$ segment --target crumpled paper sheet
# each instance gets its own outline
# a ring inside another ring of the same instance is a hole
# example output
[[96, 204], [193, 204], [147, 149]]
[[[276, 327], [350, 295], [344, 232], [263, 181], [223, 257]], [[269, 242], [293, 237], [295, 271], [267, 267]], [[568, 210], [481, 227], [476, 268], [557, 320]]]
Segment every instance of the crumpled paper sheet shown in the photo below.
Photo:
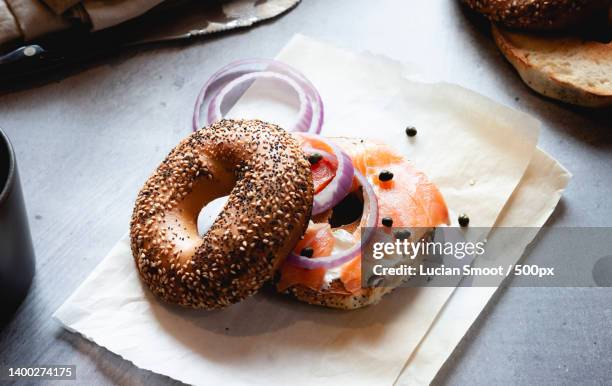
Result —
[[[198, 25], [191, 33], [195, 35], [205, 35], [233, 29], [247, 27], [264, 20], [273, 18], [295, 7], [301, 0], [226, 0], [219, 4], [212, 3], [209, 11], [202, 15]], [[83, 0], [83, 7], [89, 16], [92, 26], [92, 31], [97, 31], [114, 26], [137, 17], [163, 2], [165, 0], [119, 0], [110, 3], [106, 0]]]
[[92, 27], [92, 31], [97, 31], [114, 26], [142, 15], [165, 0], [116, 0], [112, 1], [104, 0], [83, 0], [82, 4], [90, 19]]
[[6, 11], [0, 6], [0, 12], [3, 12], [2, 18], [14, 18], [15, 22], [18, 26], [17, 30], [11, 31], [6, 35], [0, 35], [0, 44], [9, 43], [8, 37], [13, 38], [15, 35], [20, 36], [27, 41], [48, 33], [57, 31], [69, 28], [71, 25], [70, 21], [54, 13], [38, 0], [0, 0], [6, 4]]
[[80, 2], [82, 0], [40, 0], [43, 2], [55, 13], [59, 15], [60, 15], [66, 11]]
[[21, 37], [21, 33], [17, 21], [10, 10], [9, 6], [4, 0], [0, 0], [0, 47], [5, 43], [19, 39]]
[[[226, 310], [211, 312], [186, 311], [160, 303], [142, 287], [132, 260], [128, 240], [123, 239], [57, 312], [54, 316], [67, 327], [141, 367], [192, 384], [215, 384], [219, 383], [276, 385], [339, 384], [389, 385], [395, 382], [412, 354], [425, 348], [431, 357], [442, 362], [455, 346], [454, 335], [436, 345], [436, 350], [426, 349], [428, 331], [442, 319], [440, 312], [449, 299], [455, 298], [453, 288], [399, 289], [383, 299], [379, 305], [351, 312], [345, 312], [309, 306], [266, 291]], [[493, 226], [512, 195], [528, 194], [531, 203], [518, 209], [532, 219], [547, 218], [565, 184], [561, 167], [554, 168], [536, 181], [520, 182], [530, 162], [535, 162], [538, 123], [527, 116], [497, 104], [473, 92], [447, 84], [428, 85], [408, 80], [405, 68], [387, 59], [350, 53], [298, 36], [289, 43], [279, 56], [305, 73], [319, 89], [327, 108], [325, 134], [379, 138], [389, 143], [406, 154], [437, 183], [453, 212], [466, 211], [477, 225]], [[245, 94], [238, 107], [245, 114], [258, 103]], [[407, 124], [415, 124], [420, 132], [413, 140], [408, 140], [402, 131]], [[535, 194], [544, 185], [554, 186], [556, 194]], [[421, 367], [413, 356], [405, 371], [414, 362], [418, 375]], [[557, 164], [545, 155], [547, 163]], [[476, 303], [474, 314], [480, 312]]]
[[[38, 0], [0, 0], [0, 46], [19, 40], [29, 41], [40, 37], [46, 34], [70, 28], [75, 22], [91, 23], [93, 32], [111, 27], [135, 18], [147, 12], [165, 0], [94, 0], [70, 1], [58, 0], [52, 1], [56, 10], [66, 13], [57, 13]], [[202, 14], [192, 32], [195, 35], [204, 35], [249, 26], [261, 21], [275, 17], [297, 5], [300, 0], [227, 0], [220, 4], [213, 5], [208, 13]], [[157, 36], [157, 31], [151, 30], [150, 34], [153, 38]], [[72, 9], [64, 9], [71, 4], [76, 4]], [[186, 30], [179, 33], [186, 33], [190, 31]]]

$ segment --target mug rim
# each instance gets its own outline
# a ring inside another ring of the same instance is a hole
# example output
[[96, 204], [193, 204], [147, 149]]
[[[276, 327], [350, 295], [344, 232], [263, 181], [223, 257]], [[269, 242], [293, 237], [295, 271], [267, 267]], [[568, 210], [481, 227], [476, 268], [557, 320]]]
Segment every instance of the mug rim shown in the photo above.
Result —
[[9, 157], [9, 165], [7, 177], [4, 187], [0, 187], [0, 204], [7, 198], [12, 187], [14, 179], [15, 169], [15, 157], [11, 142], [6, 134], [5, 134], [0, 127], [0, 146], [5, 146], [7, 149]]

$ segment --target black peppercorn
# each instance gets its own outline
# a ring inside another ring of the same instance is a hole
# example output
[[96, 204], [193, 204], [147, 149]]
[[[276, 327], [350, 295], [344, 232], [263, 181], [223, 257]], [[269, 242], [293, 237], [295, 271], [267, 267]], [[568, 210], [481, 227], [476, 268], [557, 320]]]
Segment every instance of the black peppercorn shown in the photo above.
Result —
[[390, 181], [393, 177], [394, 176], [393, 173], [387, 170], [384, 170], [379, 173], [379, 180], [384, 182], [386, 181]]
[[314, 252], [313, 248], [309, 247], [307, 247], [301, 250], [300, 255], [310, 258], [312, 257]]
[[466, 214], [461, 214], [458, 218], [459, 225], [462, 227], [467, 227], [469, 223], [470, 219], [469, 218]]
[[409, 137], [413, 137], [417, 135], [417, 131], [415, 127], [411, 126], [408, 126], [405, 130], [407, 136]]
[[389, 217], [385, 217], [381, 219], [383, 220], [381, 221], [383, 226], [390, 227], [393, 225], [393, 219]]
[[308, 156], [307, 158], [310, 163], [311, 164], [313, 165], [319, 162], [323, 157], [320, 153], [313, 153], [309, 155]]

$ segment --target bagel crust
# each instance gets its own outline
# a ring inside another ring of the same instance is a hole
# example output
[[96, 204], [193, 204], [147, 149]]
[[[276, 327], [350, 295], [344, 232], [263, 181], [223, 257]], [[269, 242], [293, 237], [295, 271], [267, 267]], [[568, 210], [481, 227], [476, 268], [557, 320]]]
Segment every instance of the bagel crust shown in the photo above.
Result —
[[567, 28], [582, 23], [597, 11], [606, 8], [606, 4], [610, 5], [610, 0], [461, 0], [473, 10], [482, 14], [490, 20], [511, 28], [534, 30], [553, 30]]
[[[253, 294], [272, 277], [276, 269], [304, 232], [311, 214], [313, 198], [313, 185], [310, 167], [296, 139], [290, 134], [277, 126], [256, 120], [223, 120], [192, 134], [175, 147], [145, 184], [137, 198], [131, 221], [131, 246], [133, 255], [142, 280], [155, 295], [168, 302], [191, 308], [216, 309], [238, 302]], [[223, 210], [206, 234], [200, 237], [197, 228], [197, 218], [201, 208], [213, 199], [228, 194], [229, 198]]]
[[397, 287], [393, 286], [367, 288], [363, 288], [355, 293], [345, 293], [343, 285], [337, 278], [329, 284], [329, 289], [321, 289], [316, 291], [302, 285], [297, 285], [288, 289], [285, 293], [293, 295], [297, 299], [308, 304], [345, 310], [352, 310], [376, 304], [381, 300], [384, 295], [393, 291]]
[[[327, 287], [314, 290], [302, 284], [297, 284], [284, 291], [285, 294], [291, 295], [297, 299], [308, 304], [340, 309], [347, 310], [352, 310], [372, 305], [379, 303], [384, 296], [397, 288], [411, 278], [407, 276], [399, 276], [394, 278], [390, 277], [386, 278], [384, 286], [370, 287], [363, 287], [356, 292], [352, 293], [346, 291], [343, 284], [340, 279], [334, 279], [325, 286]], [[410, 265], [416, 268], [422, 263], [425, 256], [421, 254], [403, 264]], [[433, 240], [435, 233], [435, 228], [430, 228], [423, 236], [422, 240]]]

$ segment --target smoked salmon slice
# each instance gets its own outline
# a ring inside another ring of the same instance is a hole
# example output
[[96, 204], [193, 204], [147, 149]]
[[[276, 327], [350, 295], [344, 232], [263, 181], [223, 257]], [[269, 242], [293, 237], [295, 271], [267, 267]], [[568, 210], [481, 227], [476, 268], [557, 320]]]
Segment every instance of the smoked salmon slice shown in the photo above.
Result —
[[[303, 237], [293, 250], [294, 254], [300, 254], [304, 248], [309, 247], [313, 249], [313, 258], [329, 256], [333, 250], [334, 240], [330, 225], [326, 223], [322, 223], [316, 224], [311, 222]], [[322, 269], [309, 270], [290, 264], [283, 264], [281, 271], [281, 277], [277, 287], [281, 292], [299, 282], [310, 288], [319, 288], [323, 280], [326, 270]]]
[[315, 194], [318, 193], [326, 187], [331, 181], [335, 176], [336, 166], [329, 161], [325, 159], [321, 159], [321, 160], [312, 165], [311, 164], [311, 169], [313, 178], [314, 190]]
[[[336, 168], [335, 160], [331, 160], [325, 157], [311, 165], [313, 180], [315, 194], [318, 193], [328, 185], [335, 176]], [[325, 153], [330, 154], [334, 151], [325, 142], [320, 141], [313, 137], [297, 136], [297, 138], [302, 148], [307, 149], [321, 150]]]

